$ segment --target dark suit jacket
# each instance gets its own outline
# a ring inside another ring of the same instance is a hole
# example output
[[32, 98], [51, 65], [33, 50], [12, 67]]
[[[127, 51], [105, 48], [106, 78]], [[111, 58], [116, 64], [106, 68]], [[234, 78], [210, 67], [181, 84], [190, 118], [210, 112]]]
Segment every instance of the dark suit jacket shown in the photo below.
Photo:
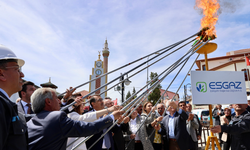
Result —
[[28, 122], [27, 122], [29, 138], [29, 149], [32, 150], [65, 150], [66, 148], [67, 138], [70, 137], [84, 137], [101, 132], [103, 129], [113, 124], [113, 119], [109, 116], [108, 116], [102, 119], [98, 120], [94, 122], [88, 123], [81, 121], [75, 121], [67, 117], [66, 113], [62, 111], [43, 111], [39, 113]]
[[20, 100], [17, 104], [18, 112], [18, 113], [23, 115], [25, 118], [27, 123], [32, 117], [36, 116], [35, 115], [34, 113], [32, 114], [25, 114], [25, 112], [22, 104]]
[[121, 124], [120, 127], [117, 127], [117, 131], [114, 133], [113, 140], [114, 140], [115, 150], [125, 150], [125, 141], [123, 137], [123, 132], [126, 132], [128, 129], [129, 128], [128, 123], [124, 124]]
[[[177, 112], [175, 113], [174, 120], [175, 129], [174, 132], [177, 142], [181, 150], [185, 150], [189, 149], [188, 141], [189, 143], [190, 141], [190, 137], [186, 129], [186, 121], [188, 118], [188, 114], [187, 116], [186, 112], [182, 111], [182, 113], [180, 114]], [[168, 115], [164, 117], [161, 124], [161, 132], [158, 133], [161, 133], [164, 141], [164, 148], [165, 150], [169, 150], [169, 129], [168, 125], [169, 121], [169, 115]]]
[[[109, 135], [109, 137], [111, 145], [111, 149], [114, 150], [115, 150], [115, 148], [114, 141], [112, 135], [112, 131], [115, 135], [116, 132], [118, 132], [119, 128], [116, 124], [107, 134]], [[88, 140], [86, 142], [86, 147], [89, 148], [90, 148], [90, 146], [96, 142], [101, 136], [103, 133], [103, 131], [100, 132], [96, 134]], [[103, 138], [105, 137], [103, 137], [90, 149], [93, 150], [102, 150]], [[84, 113], [86, 113], [96, 111], [91, 107], [90, 106], [90, 111]], [[111, 125], [108, 127], [107, 128], [108, 130]]]
[[198, 121], [199, 125], [199, 128], [196, 130], [197, 136], [199, 136], [197, 135], [201, 136], [202, 130], [202, 126], [198, 117], [195, 113], [194, 116], [195, 117], [196, 117]]
[[28, 145], [27, 138], [28, 137], [27, 132], [27, 128], [26, 124], [25, 119], [21, 114], [18, 114], [17, 107], [17, 105], [9, 100], [1, 91], [0, 94], [0, 116], [1, 120], [0, 127], [0, 149], [3, 150], [26, 150], [28, 149]]

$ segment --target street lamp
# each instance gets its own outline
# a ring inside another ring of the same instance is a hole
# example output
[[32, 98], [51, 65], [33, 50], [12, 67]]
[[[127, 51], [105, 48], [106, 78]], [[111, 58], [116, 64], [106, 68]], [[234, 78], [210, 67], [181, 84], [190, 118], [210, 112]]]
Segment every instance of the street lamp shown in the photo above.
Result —
[[[123, 81], [121, 84], [121, 88], [119, 85], [115, 88], [115, 91], [118, 91], [121, 95], [122, 104], [124, 101], [124, 94], [125, 88], [124, 83], [127, 87], [131, 82], [128, 78], [128, 74], [127, 76], [127, 80], [126, 78], [124, 82], [123, 80], [124, 80], [124, 74], [121, 73], [122, 77], [121, 75], [120, 81]], [[121, 93], [119, 92], [121, 89]]]
[[186, 104], [187, 96], [187, 86], [192, 84], [189, 83], [185, 85], [184, 86], [184, 90], [185, 102]]

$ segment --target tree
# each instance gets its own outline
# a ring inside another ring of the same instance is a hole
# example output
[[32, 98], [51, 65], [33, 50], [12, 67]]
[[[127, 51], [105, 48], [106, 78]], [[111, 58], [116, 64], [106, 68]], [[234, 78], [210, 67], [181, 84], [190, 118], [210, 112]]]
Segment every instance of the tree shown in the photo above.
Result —
[[[155, 105], [157, 101], [158, 101], [161, 96], [160, 88], [161, 90], [162, 86], [159, 84], [148, 97], [149, 101], [151, 101], [153, 105]], [[150, 77], [151, 80], [157, 76], [159, 75], [155, 72], [156, 73], [151, 72]], [[151, 87], [158, 79], [157, 77], [154, 81], [153, 79], [153, 82], [150, 83]]]
[[[135, 87], [133, 87], [133, 90], [132, 95], [136, 93]], [[137, 96], [138, 95], [134, 95], [133, 99], [135, 99]]]
[[129, 90], [126, 96], [126, 101], [130, 96], [131, 98], [131, 94]]

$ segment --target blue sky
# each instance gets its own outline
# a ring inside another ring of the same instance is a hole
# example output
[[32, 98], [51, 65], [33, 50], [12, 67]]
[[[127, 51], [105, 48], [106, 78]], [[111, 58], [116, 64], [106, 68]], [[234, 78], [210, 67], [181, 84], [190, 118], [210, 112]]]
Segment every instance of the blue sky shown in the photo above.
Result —
[[[24, 79], [32, 81], [38, 85], [48, 82], [50, 76], [53, 83], [60, 87], [56, 90], [61, 93], [70, 86], [74, 87], [88, 81], [94, 65], [94, 61], [98, 59], [98, 51], [101, 51], [106, 38], [108, 39], [110, 53], [109, 60], [109, 71], [118, 67], [185, 38], [195, 33], [200, 30], [200, 20], [202, 16], [198, 10], [194, 9], [195, 0], [146, 0], [142, 1], [136, 0], [93, 0], [89, 1], [85, 0], [45, 0], [41, 1], [23, 0], [1, 0], [0, 5], [0, 43], [13, 50], [17, 56], [25, 60], [25, 64], [23, 71], [25, 75]], [[250, 48], [249, 44], [250, 34], [249, 26], [250, 14], [250, 1], [244, 0], [237, 1], [237, 4], [231, 1], [234, 8], [230, 8], [225, 4], [226, 0], [221, 0], [222, 5], [222, 12], [219, 17], [216, 27], [218, 39], [214, 40], [218, 45], [218, 49], [207, 57], [223, 56], [229, 51]], [[153, 71], [159, 74], [184, 53], [188, 50], [189, 46], [179, 52], [149, 68], [149, 72]], [[126, 87], [126, 92], [134, 87], [138, 90], [146, 83], [146, 71], [144, 71], [137, 76], [131, 78], [132, 84]], [[174, 92], [176, 90], [190, 66], [191, 61], [174, 83], [170, 90]], [[116, 91], [112, 90], [107, 93], [112, 99], [120, 98], [120, 94]], [[162, 83], [163, 88], [166, 88], [171, 80], [173, 73]], [[129, 68], [127, 68], [110, 75], [109, 78], [111, 80], [122, 72], [126, 72]], [[77, 90], [89, 89], [88, 85]], [[191, 82], [188, 76], [185, 84]], [[182, 96], [183, 90], [178, 93]]]

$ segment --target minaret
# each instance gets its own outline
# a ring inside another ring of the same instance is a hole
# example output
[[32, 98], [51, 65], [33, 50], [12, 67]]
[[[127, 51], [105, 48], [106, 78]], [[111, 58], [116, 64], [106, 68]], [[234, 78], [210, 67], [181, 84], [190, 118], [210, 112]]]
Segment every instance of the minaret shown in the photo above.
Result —
[[[103, 60], [104, 66], [103, 65], [104, 68], [104, 74], [108, 72], [108, 62], [109, 50], [107, 40], [107, 37], [104, 44], [103, 52], [102, 50], [103, 59], [104, 61]], [[106, 80], [105, 84], [106, 84], [108, 80], [108, 76], [106, 74], [105, 79], [106, 79], [105, 82]], [[105, 92], [105, 96], [107, 96], [107, 92]], [[107, 87], [107, 85], [105, 88], [106, 91]]]

